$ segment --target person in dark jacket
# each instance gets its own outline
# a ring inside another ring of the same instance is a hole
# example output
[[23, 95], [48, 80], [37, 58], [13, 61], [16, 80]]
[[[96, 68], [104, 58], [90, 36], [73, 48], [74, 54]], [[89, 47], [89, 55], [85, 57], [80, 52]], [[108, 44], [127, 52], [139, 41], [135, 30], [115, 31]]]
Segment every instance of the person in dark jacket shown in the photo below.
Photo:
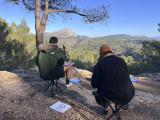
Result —
[[117, 56], [113, 53], [111, 48], [107, 45], [105, 44], [101, 46], [99, 52], [100, 56], [97, 63], [94, 67], [93, 74], [91, 80], [91, 84], [93, 88], [97, 88], [97, 91], [92, 93], [95, 95], [96, 101], [98, 104], [104, 107], [106, 107], [109, 105], [106, 105], [104, 97], [108, 99], [110, 101], [115, 102], [121, 105], [125, 105], [129, 103], [132, 99], [135, 93], [135, 90], [130, 78], [128, 70], [127, 65], [123, 59]]

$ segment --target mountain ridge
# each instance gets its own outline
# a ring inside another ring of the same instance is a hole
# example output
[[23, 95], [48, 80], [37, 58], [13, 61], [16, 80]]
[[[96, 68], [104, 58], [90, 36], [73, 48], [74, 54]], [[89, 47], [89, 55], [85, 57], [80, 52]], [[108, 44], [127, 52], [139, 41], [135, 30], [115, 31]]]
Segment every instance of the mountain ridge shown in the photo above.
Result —
[[110, 35], [99, 37], [96, 38], [119, 38], [129, 40], [152, 40], [152, 38], [147, 37], [143, 35], [136, 35], [122, 34], [117, 34], [113, 35]]
[[[89, 38], [91, 37], [81, 35], [77, 35], [72, 29], [68, 27], [69, 28], [67, 28], [53, 32], [48, 32], [44, 33], [44, 37], [45, 39], [49, 39], [51, 36], [55, 36], [59, 38], [70, 38], [85, 39]], [[121, 34], [113, 34], [115, 35], [110, 35], [98, 37], [92, 37], [95, 38], [119, 38], [129, 40], [152, 40], [157, 38], [153, 37], [149, 37], [142, 35], [137, 35]]]
[[48, 32], [44, 33], [44, 38], [46, 39], [48, 39], [53, 36], [60, 38], [58, 37], [63, 38], [89, 38], [86, 36], [78, 35], [74, 32], [73, 31], [71, 28], [66, 28], [61, 30], [53, 32]]
[[154, 39], [160, 40], [160, 36], [153, 36], [155, 37], [150, 37]]

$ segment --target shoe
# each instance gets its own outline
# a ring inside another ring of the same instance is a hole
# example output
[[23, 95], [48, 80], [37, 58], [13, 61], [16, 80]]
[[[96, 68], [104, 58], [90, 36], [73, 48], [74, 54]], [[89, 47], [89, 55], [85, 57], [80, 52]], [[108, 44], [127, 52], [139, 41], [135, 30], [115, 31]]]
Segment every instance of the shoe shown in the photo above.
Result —
[[96, 96], [97, 95], [97, 91], [92, 91], [92, 95]]
[[70, 82], [68, 78], [66, 80], [66, 84], [70, 84], [68, 83]]
[[129, 104], [125, 105], [121, 108], [124, 110], [127, 110], [129, 108]]
[[73, 83], [70, 83], [65, 85], [68, 87], [69, 87], [73, 85]]
[[108, 114], [108, 110], [104, 109], [103, 112], [104, 115], [107, 115]]
[[92, 91], [92, 95], [96, 96], [97, 95], [97, 91]]

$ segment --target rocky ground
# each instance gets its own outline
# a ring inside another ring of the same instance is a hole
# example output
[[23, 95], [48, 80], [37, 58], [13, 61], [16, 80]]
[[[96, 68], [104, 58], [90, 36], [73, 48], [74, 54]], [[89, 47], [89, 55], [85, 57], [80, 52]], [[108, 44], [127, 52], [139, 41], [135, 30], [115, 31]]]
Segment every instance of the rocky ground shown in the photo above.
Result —
[[[70, 87], [67, 88], [64, 83], [65, 83], [65, 79], [61, 78], [58, 84], [63, 91], [63, 92], [58, 90], [55, 96], [51, 98], [51, 87], [45, 93], [42, 88], [45, 88], [49, 82], [40, 79], [39, 74], [36, 69], [27, 71], [23, 70], [16, 70], [12, 72], [0, 71], [0, 120], [103, 120], [109, 117], [102, 114], [102, 108], [95, 103], [95, 100], [91, 93], [93, 90], [91, 86], [89, 81], [84, 78], [90, 79], [91, 75], [93, 74], [87, 71], [74, 68], [72, 68], [72, 74], [71, 78], [76, 78], [80, 80], [80, 83], [75, 83]], [[130, 105], [128, 111], [120, 110], [122, 120], [159, 120], [160, 116], [160, 73], [153, 74], [142, 74], [138, 76], [132, 76], [140, 81], [133, 83], [135, 87], [136, 91], [134, 98], [129, 104]], [[53, 104], [58, 101], [71, 105], [71, 108], [64, 113], [63, 114], [53, 110], [49, 107]], [[111, 110], [109, 108], [109, 114], [111, 114]], [[113, 116], [113, 120], [116, 118]]]

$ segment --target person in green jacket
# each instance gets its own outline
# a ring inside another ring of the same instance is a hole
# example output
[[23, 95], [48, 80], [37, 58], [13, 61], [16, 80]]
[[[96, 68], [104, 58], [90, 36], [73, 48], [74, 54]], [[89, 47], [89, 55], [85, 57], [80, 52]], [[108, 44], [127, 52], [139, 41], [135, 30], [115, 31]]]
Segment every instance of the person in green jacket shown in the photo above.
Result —
[[51, 37], [49, 43], [44, 44], [40, 44], [38, 47], [37, 64], [39, 68], [40, 76], [42, 79], [47, 80], [57, 79], [65, 76], [65, 71], [66, 73], [66, 83], [67, 87], [70, 86], [69, 79], [70, 79], [71, 71], [71, 66], [65, 66], [64, 68], [63, 64], [64, 66], [64, 56], [62, 52], [58, 46], [57, 43], [58, 45], [58, 39], [55, 37]]
[[[64, 70], [65, 73], [66, 71], [66, 83], [67, 85], [70, 84], [69, 81], [71, 74], [71, 66], [63, 66]], [[58, 46], [58, 38], [54, 37], [51, 37], [49, 43], [51, 43]], [[61, 52], [61, 54], [62, 54], [62, 53]]]

